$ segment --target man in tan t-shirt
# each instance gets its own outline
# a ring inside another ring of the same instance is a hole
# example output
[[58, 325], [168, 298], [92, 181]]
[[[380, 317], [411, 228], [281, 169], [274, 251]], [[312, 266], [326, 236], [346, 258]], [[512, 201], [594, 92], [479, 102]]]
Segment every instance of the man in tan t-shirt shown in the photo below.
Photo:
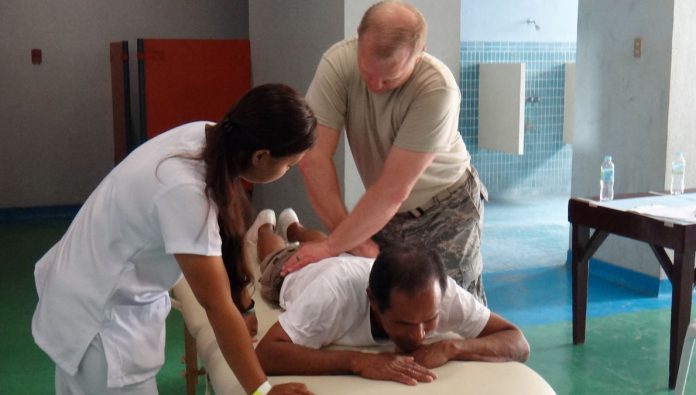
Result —
[[[306, 97], [319, 122], [317, 142], [300, 164], [310, 200], [319, 217], [331, 233], [326, 241], [306, 244], [288, 260], [283, 273], [294, 271], [307, 264], [348, 251], [358, 255], [375, 257], [381, 247], [395, 243], [422, 244], [435, 249], [444, 260], [450, 276], [485, 304], [486, 300], [481, 279], [482, 267], [480, 244], [485, 190], [470, 162], [470, 156], [458, 131], [460, 92], [452, 73], [441, 61], [424, 52], [427, 27], [424, 18], [416, 8], [400, 2], [386, 1], [375, 4], [366, 11], [358, 29], [358, 38], [338, 42], [323, 55]], [[350, 214], [341, 199], [336, 173], [332, 158], [344, 127], [360, 176], [367, 190]]]

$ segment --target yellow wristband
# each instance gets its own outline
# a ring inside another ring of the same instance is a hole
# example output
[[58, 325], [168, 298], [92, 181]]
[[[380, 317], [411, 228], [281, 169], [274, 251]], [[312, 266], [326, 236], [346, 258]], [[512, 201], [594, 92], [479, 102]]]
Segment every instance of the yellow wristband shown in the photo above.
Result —
[[260, 385], [253, 393], [252, 395], [267, 395], [270, 391], [272, 387], [268, 380], [266, 381]]

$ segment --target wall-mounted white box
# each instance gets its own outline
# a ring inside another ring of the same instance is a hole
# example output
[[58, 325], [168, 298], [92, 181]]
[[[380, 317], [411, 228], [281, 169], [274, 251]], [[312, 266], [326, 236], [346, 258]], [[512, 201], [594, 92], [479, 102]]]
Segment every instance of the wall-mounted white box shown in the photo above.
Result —
[[479, 136], [479, 147], [521, 155], [523, 154], [524, 142], [525, 76], [525, 63], [504, 63], [502, 64], [479, 64], [479, 112], [478, 116]]

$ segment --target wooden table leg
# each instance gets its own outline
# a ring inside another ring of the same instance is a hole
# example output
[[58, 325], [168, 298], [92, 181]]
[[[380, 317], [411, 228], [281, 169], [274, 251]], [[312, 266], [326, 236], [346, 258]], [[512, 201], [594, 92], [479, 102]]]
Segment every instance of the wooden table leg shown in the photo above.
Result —
[[573, 327], [573, 344], [582, 344], [585, 340], [586, 315], [587, 301], [588, 267], [589, 257], [585, 257], [585, 250], [588, 244], [589, 238], [589, 227], [572, 224], [572, 249], [571, 253], [572, 259], [572, 305]]
[[692, 293], [694, 281], [694, 260], [696, 255], [694, 251], [688, 251], [681, 253], [675, 251], [674, 256], [673, 278], [672, 283], [672, 302], [671, 317], [669, 371], [669, 388], [674, 390], [679, 367], [681, 353], [686, 333], [690, 320]]

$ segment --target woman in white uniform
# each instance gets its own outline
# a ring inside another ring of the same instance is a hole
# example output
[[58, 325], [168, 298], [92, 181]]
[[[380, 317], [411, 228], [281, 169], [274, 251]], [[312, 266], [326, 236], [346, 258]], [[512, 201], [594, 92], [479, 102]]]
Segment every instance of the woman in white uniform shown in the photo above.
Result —
[[56, 394], [157, 394], [155, 376], [164, 361], [165, 319], [170, 309], [169, 290], [183, 274], [207, 314], [226, 360], [247, 392], [251, 394], [310, 394], [303, 384], [270, 386], [257, 360], [246, 325], [231, 296], [232, 291], [221, 256], [221, 233], [231, 244], [232, 255], [244, 281], [251, 280], [241, 252], [242, 239], [251, 218], [251, 208], [240, 182], [264, 183], [276, 180], [301, 159], [314, 142], [315, 117], [300, 95], [293, 89], [281, 84], [268, 84], [249, 90], [219, 123], [196, 122], [177, 127], [150, 140], [135, 150], [108, 174], [84, 204], [61, 240], [46, 253], [36, 265], [35, 276], [39, 300], [32, 322], [34, 340], [56, 363]]

